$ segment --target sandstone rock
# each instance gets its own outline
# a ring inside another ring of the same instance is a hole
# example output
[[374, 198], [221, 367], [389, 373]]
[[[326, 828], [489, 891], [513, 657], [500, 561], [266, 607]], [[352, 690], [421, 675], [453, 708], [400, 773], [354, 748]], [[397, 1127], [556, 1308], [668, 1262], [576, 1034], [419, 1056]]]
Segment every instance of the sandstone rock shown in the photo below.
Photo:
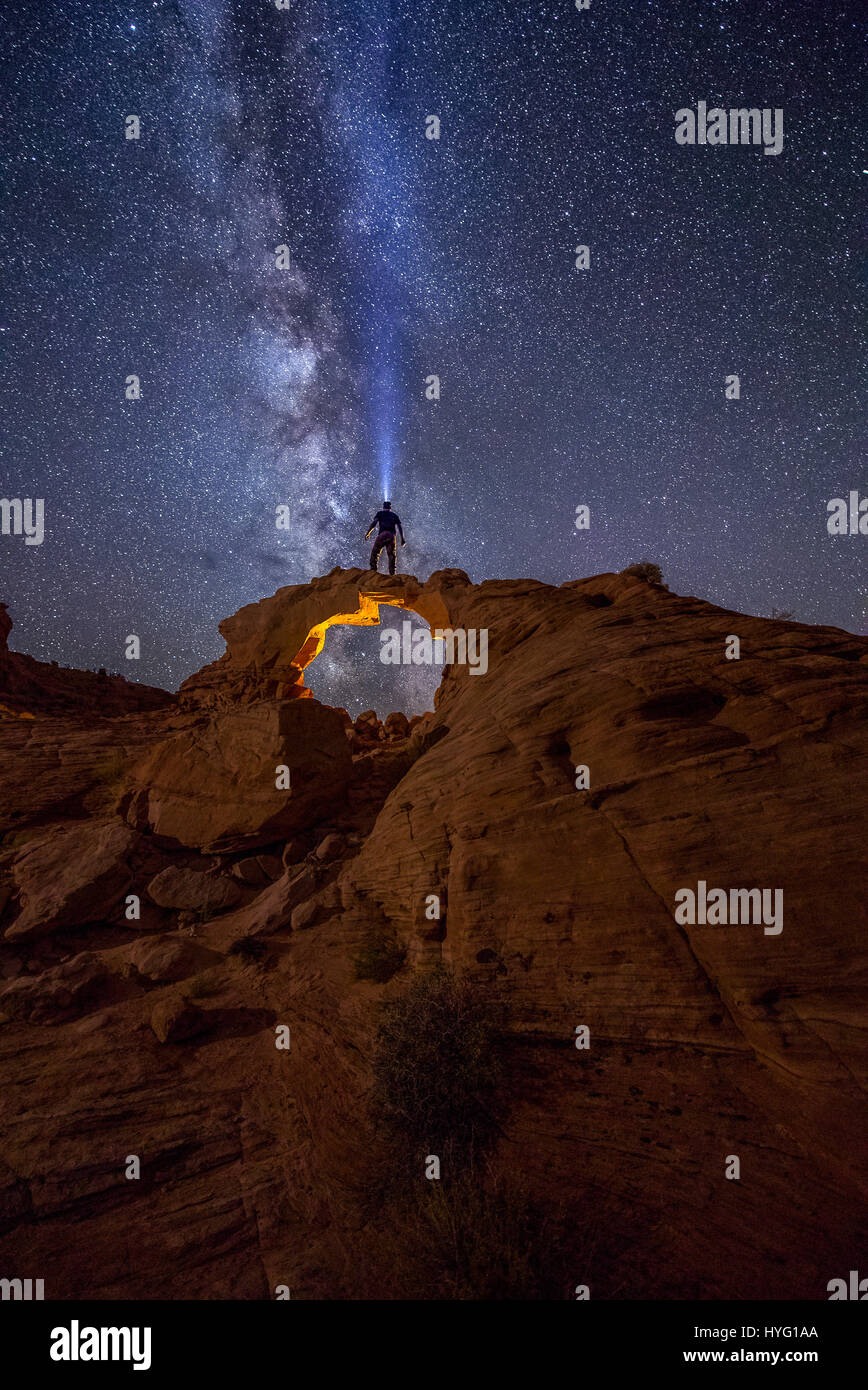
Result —
[[16, 714], [27, 716], [51, 714], [81, 714], [88, 716], [95, 707], [101, 715], [119, 715], [170, 708], [175, 702], [175, 697], [160, 689], [127, 681], [123, 676], [57, 667], [57, 662], [42, 662], [21, 653], [8, 650], [7, 638], [13, 624], [5, 604], [0, 604], [0, 703]]
[[[186, 845], [221, 852], [271, 843], [310, 823], [343, 795], [351, 769], [351, 755], [338, 714], [310, 699], [288, 703], [268, 702], [210, 717], [202, 727], [179, 733], [156, 748], [136, 771], [139, 784], [148, 791], [148, 824], [155, 833]], [[290, 788], [277, 789], [277, 768], [290, 768]]]
[[216, 914], [237, 906], [243, 900], [243, 892], [229, 876], [170, 865], [157, 874], [147, 885], [147, 892], [154, 903], [161, 907], [180, 911]]
[[150, 1020], [151, 1026], [158, 1040], [162, 1043], [184, 1041], [209, 1031], [214, 1025], [215, 1020], [204, 1010], [182, 995], [173, 994], [158, 1001], [151, 1014]]
[[160, 907], [146, 896], [138, 886], [141, 880], [137, 875], [137, 896], [139, 896], [139, 917], [127, 918], [124, 902], [120, 907], [118, 917], [118, 925], [136, 933], [146, 932], [151, 933], [164, 931], [176, 924], [180, 919], [174, 920], [170, 910]]
[[177, 982], [219, 961], [221, 956], [197, 943], [166, 934], [158, 937], [150, 937], [135, 944], [128, 954], [128, 967], [138, 976], [153, 985]]
[[103, 961], [93, 952], [82, 952], [66, 962], [35, 977], [25, 976], [14, 980], [0, 992], [0, 1006], [9, 1017], [36, 1023], [50, 1022], [74, 1017], [103, 999], [108, 985], [109, 973]]
[[313, 893], [319, 883], [325, 867], [312, 861], [302, 866], [297, 871], [290, 871], [288, 876], [289, 890], [292, 902], [296, 903]]
[[264, 886], [280, 877], [283, 869], [282, 861], [278, 856], [262, 855], [253, 857], [248, 857], [233, 864], [230, 871], [233, 876], [242, 882], [252, 886]]
[[382, 576], [365, 569], [338, 570], [307, 585], [286, 586], [270, 598], [247, 606], [218, 626], [228, 646], [225, 655], [184, 682], [178, 694], [183, 708], [230, 708], [240, 703], [273, 698], [296, 699], [311, 694], [304, 686], [304, 671], [323, 647], [327, 628], [337, 621], [351, 625], [377, 625], [380, 605], [412, 609], [434, 625], [447, 628], [458, 601], [470, 582], [461, 570], [436, 571], [423, 585], [411, 575]]
[[386, 718], [383, 725], [384, 736], [388, 739], [399, 739], [406, 738], [409, 732], [410, 726], [407, 716], [400, 712], [392, 712]]
[[310, 899], [300, 904], [293, 909], [291, 919], [291, 927], [294, 932], [307, 929], [314, 925], [321, 912], [320, 905], [316, 900]]
[[138, 839], [133, 829], [120, 822], [102, 822], [96, 821], [56, 827], [48, 834], [29, 842], [13, 862], [13, 875], [20, 897], [20, 912], [4, 933], [9, 940], [37, 937], [61, 927], [71, 927], [94, 921], [118, 918], [124, 893], [134, 890], [129, 859]]
[[346, 851], [346, 839], [344, 835], [337, 833], [329, 833], [319, 844], [316, 848], [315, 853], [318, 860], [327, 863], [339, 857]]
[[285, 844], [282, 856], [282, 863], [285, 868], [302, 863], [308, 852], [310, 847], [308, 842], [295, 836]]
[[[510, 1010], [500, 1045], [508, 1071], [508, 1112], [491, 1163], [511, 1172], [519, 1153], [521, 1194], [547, 1211], [572, 1192], [603, 1226], [595, 1275], [599, 1297], [818, 1299], [868, 1239], [861, 1154], [866, 1148], [864, 990], [864, 800], [854, 795], [868, 752], [868, 640], [838, 630], [741, 616], [629, 575], [600, 575], [554, 587], [530, 580], [471, 583], [446, 571], [426, 582], [339, 570], [312, 585], [287, 588], [224, 623], [227, 655], [186, 684], [190, 713], [166, 762], [167, 731], [159, 711], [122, 720], [123, 729], [41, 719], [0, 723], [3, 831], [41, 841], [55, 805], [87, 822], [85, 770], [112, 743], [163, 750], [142, 782], [143, 828], [188, 826], [192, 849], [244, 836], [230, 854], [289, 840], [299, 861], [337, 824], [357, 832], [360, 852], [328, 863], [312, 860], [197, 931], [202, 948], [216, 953], [221, 1009], [204, 1012], [173, 985], [157, 1016], [158, 1037], [210, 1031], [206, 1063], [195, 1045], [161, 1053], [143, 1037], [154, 1000], [116, 973], [133, 944], [113, 926], [86, 928], [109, 975], [94, 967], [95, 1006], [68, 981], [65, 1004], [54, 962], [27, 945], [29, 999], [2, 1028], [0, 1084], [4, 1107], [0, 1252], [4, 1268], [48, 1268], [69, 1297], [267, 1298], [279, 1281], [329, 1299], [360, 1297], [358, 1267], [346, 1256], [368, 1224], [355, 1201], [379, 1137], [367, 1118], [380, 996], [404, 984], [357, 980], [352, 960], [368, 936], [406, 952], [405, 980], [442, 961]], [[456, 668], [442, 682], [435, 713], [407, 723], [411, 738], [368, 745], [320, 805], [285, 831], [255, 830], [237, 715], [245, 714], [251, 760], [273, 722], [268, 692], [293, 678], [287, 709], [319, 709], [300, 682], [333, 615], [372, 620], [382, 602], [413, 608], [437, 624], [489, 630], [488, 674]], [[698, 883], [783, 888], [784, 932], [675, 923], [674, 894]], [[131, 1126], [159, 1181], [123, 1186], [115, 1156], [131, 1151]], [[381, 1289], [397, 1298], [407, 1293], [386, 1240], [375, 1263]], [[295, 1062], [276, 1050], [265, 1010], [292, 1024]], [[722, 1155], [749, 1154], [750, 1182], [724, 1182]], [[61, 1011], [35, 1038], [27, 1010], [41, 997]], [[225, 771], [184, 782], [182, 758], [215, 760]], [[739, 632], [742, 660], [724, 661], [724, 638]], [[578, 1023], [591, 1029], [587, 1054], [573, 1047]], [[424, 916], [430, 894], [441, 896], [440, 920]], [[316, 929], [289, 932], [293, 909]], [[590, 788], [575, 787], [579, 764], [590, 767]]]

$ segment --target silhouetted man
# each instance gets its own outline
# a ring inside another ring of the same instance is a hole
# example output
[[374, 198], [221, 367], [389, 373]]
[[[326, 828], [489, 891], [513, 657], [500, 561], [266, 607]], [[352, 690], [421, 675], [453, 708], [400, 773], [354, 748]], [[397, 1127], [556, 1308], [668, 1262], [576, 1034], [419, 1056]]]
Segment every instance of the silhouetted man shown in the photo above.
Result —
[[390, 574], [394, 574], [396, 567], [396, 530], [400, 534], [402, 547], [406, 545], [400, 518], [391, 510], [391, 501], [384, 501], [382, 510], [378, 511], [365, 536], [366, 541], [375, 529], [379, 528], [371, 553], [370, 566], [374, 571], [378, 570], [378, 560], [380, 551], [385, 548], [387, 552]]

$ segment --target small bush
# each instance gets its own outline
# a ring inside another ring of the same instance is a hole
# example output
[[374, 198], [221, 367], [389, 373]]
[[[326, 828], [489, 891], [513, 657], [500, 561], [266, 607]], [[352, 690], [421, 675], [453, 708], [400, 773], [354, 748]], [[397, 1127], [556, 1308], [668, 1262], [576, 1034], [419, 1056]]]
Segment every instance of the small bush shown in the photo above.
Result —
[[384, 983], [390, 980], [403, 966], [406, 956], [406, 948], [400, 944], [394, 936], [381, 932], [370, 932], [363, 940], [353, 960], [356, 979]]
[[375, 1225], [367, 1230], [358, 1250], [361, 1297], [390, 1297], [406, 1300], [561, 1300], [570, 1298], [576, 1282], [599, 1269], [600, 1218], [593, 1203], [573, 1203], [569, 1208], [529, 1198], [513, 1180], [496, 1175], [481, 1166], [443, 1183], [420, 1180], [380, 1211]]
[[109, 787], [119, 785], [127, 763], [127, 757], [121, 749], [114, 749], [107, 759], [93, 768], [93, 783]]
[[658, 585], [662, 584], [662, 573], [659, 566], [648, 560], [644, 560], [636, 564], [630, 566], [622, 571], [622, 575], [628, 575], [635, 576], [644, 580], [648, 583]]
[[457, 979], [445, 969], [438, 968], [415, 978], [399, 997], [383, 1003], [372, 1068], [374, 1080], [372, 1099], [375, 1120], [384, 1137], [399, 1146], [407, 1160], [416, 1165], [419, 1152], [466, 1157], [483, 1148], [497, 1133], [502, 1110], [498, 1089], [502, 1077], [497, 1042], [505, 1021], [502, 1008], [481, 995], [469, 979]]
[[268, 943], [253, 935], [248, 935], [233, 942], [228, 951], [228, 955], [237, 955], [247, 960], [259, 961], [268, 953]]
[[190, 979], [183, 988], [183, 996], [192, 1001], [208, 998], [220, 993], [222, 986], [220, 979], [214, 972], [205, 972]]

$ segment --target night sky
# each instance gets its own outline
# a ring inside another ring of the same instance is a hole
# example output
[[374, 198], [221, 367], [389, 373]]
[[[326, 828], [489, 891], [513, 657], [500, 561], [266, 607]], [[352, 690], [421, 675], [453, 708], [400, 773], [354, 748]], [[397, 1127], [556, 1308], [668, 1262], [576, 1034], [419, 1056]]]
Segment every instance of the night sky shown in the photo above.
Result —
[[[398, 564], [421, 577], [448, 565], [482, 578], [531, 576], [554, 583], [654, 559], [671, 588], [754, 614], [790, 609], [797, 619], [865, 632], [865, 537], [827, 535], [826, 501], [868, 484], [857, 451], [862, 416], [856, 199], [860, 179], [857, 4], [740, 0], [594, 0], [584, 13], [570, 0], [293, 0], [288, 12], [268, 0], [38, 0], [4, 16], [2, 184], [2, 496], [46, 498], [46, 539], [40, 547], [0, 536], [0, 593], [16, 623], [11, 645], [46, 660], [113, 671], [170, 688], [223, 650], [216, 623], [242, 605], [337, 566], [367, 564], [366, 530], [387, 486], [408, 535]], [[380, 666], [377, 630], [333, 630], [308, 680], [318, 694], [351, 710], [425, 707], [437, 677]], [[698, 104], [784, 109], [784, 148], [676, 145], [675, 111]], [[123, 660], [127, 633], [142, 637], [141, 662]], [[440, 375], [442, 399], [425, 400], [425, 378]], [[738, 373], [742, 399], [725, 400], [724, 380]], [[123, 138], [128, 114], [141, 117], [141, 139]], [[142, 400], [125, 400], [125, 379], [140, 376]], [[275, 246], [290, 246], [291, 270], [275, 268]], [[590, 245], [590, 270], [575, 269], [576, 245]], [[591, 531], [576, 531], [575, 510], [590, 505]], [[290, 506], [290, 531], [275, 529], [275, 507]], [[439, 142], [424, 137], [430, 114], [442, 122]]]

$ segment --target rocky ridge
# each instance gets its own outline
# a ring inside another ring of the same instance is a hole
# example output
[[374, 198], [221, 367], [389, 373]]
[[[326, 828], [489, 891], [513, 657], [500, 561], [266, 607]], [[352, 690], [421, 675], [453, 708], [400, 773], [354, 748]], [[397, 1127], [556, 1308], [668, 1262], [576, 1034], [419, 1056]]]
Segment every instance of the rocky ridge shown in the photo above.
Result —
[[[839, 631], [730, 613], [625, 572], [550, 586], [532, 580], [472, 582], [457, 569], [426, 580], [339, 569], [246, 607], [220, 625], [227, 652], [170, 695], [123, 683], [97, 704], [91, 674], [61, 671], [0, 648], [0, 730], [4, 793], [0, 826], [0, 1076], [5, 1110], [0, 1156], [0, 1260], [4, 1272], [46, 1277], [48, 1297], [268, 1297], [279, 1282], [299, 1297], [359, 1297], [353, 1252], [368, 1235], [364, 1206], [370, 1065], [378, 1005], [415, 973], [441, 961], [508, 1005], [509, 1113], [495, 1161], [543, 1204], [572, 1194], [605, 1213], [611, 1255], [593, 1292], [596, 1297], [816, 1297], [853, 1263], [865, 1234], [864, 842], [868, 640]], [[489, 630], [489, 672], [447, 667], [431, 714], [350, 717], [313, 699], [303, 680], [331, 622], [376, 623], [382, 605], [413, 609], [433, 626]], [[784, 931], [676, 923], [675, 893], [698, 884], [783, 890]], [[400, 943], [402, 963], [388, 982], [359, 979], [353, 960], [371, 933]], [[142, 1157], [142, 1181], [127, 1181], [123, 1164], [130, 1153]], [[740, 1155], [742, 1180], [725, 1181], [724, 1160]], [[291, 1052], [274, 1048], [278, 1025], [291, 1027]], [[591, 1029], [588, 1053], [573, 1046], [577, 1026]], [[740, 636], [741, 659], [725, 659], [728, 635]], [[290, 769], [290, 793], [274, 784], [278, 766]]]

